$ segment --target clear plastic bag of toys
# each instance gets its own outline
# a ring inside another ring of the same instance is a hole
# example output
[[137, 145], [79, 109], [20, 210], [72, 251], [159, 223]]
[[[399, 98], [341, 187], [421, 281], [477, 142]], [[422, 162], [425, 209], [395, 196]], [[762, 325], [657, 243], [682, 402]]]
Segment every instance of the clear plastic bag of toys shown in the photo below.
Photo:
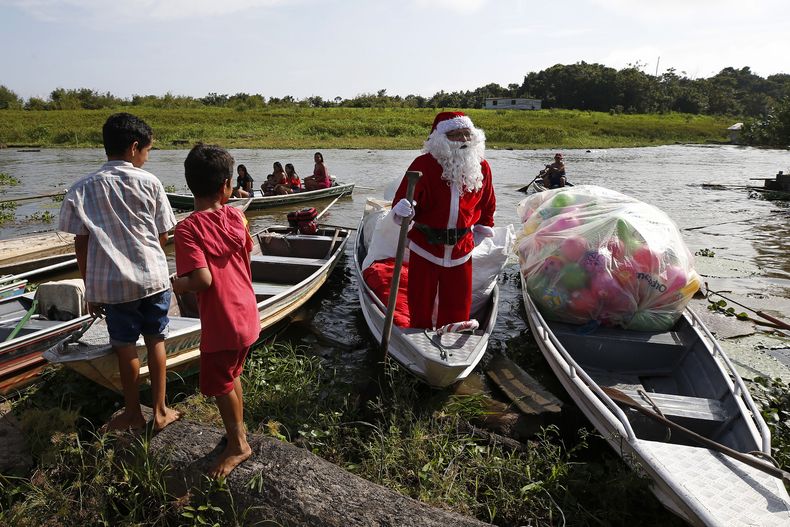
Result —
[[700, 279], [693, 267], [693, 258], [673, 221], [659, 209], [621, 193], [590, 185], [544, 191], [528, 197], [517, 206], [523, 225], [516, 246], [529, 294], [547, 319], [578, 324], [596, 323], [644, 331], [662, 331], [671, 329], [700, 285]]

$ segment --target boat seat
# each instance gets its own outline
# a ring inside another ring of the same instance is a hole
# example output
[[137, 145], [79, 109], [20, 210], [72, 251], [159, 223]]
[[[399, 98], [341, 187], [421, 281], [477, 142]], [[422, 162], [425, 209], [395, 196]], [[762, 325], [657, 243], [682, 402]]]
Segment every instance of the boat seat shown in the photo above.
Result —
[[281, 284], [257, 282], [253, 282], [253, 287], [257, 301], [261, 301], [286, 291], [290, 289], [292, 286], [288, 284]]
[[[668, 394], [645, 392], [667, 418], [675, 417], [685, 419], [700, 421], [725, 422], [729, 416], [721, 400]], [[643, 406], [651, 407], [650, 403], [645, 400], [636, 390], [621, 390]]]
[[651, 372], [671, 369], [682, 356], [686, 349], [680, 334], [674, 331], [654, 332], [630, 331], [614, 328], [598, 327], [591, 331], [584, 331], [582, 326], [555, 322], [551, 322], [550, 326], [555, 335], [581, 366], [593, 365], [598, 368], [614, 370], [620, 372]]
[[[55, 320], [54, 321], [32, 318], [27, 321], [20, 331], [17, 333], [16, 338], [18, 338], [32, 333], [64, 324], [64, 322]], [[16, 326], [18, 322], [18, 320], [0, 324], [0, 344], [9, 336]]]
[[270, 263], [282, 265], [298, 265], [319, 267], [326, 263], [327, 259], [317, 258], [308, 258], [284, 256], [264, 255], [253, 255], [251, 258], [251, 262], [260, 263]]
[[322, 258], [305, 258], [290, 256], [252, 255], [250, 265], [253, 282], [263, 282], [271, 284], [286, 284], [290, 285], [298, 283], [313, 274], [328, 261]]

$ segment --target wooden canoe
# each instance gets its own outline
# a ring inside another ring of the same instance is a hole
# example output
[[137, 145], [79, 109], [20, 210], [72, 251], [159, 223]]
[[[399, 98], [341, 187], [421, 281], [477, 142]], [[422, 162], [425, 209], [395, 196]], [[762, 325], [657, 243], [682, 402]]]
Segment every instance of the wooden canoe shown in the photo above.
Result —
[[[336, 228], [322, 228], [314, 235], [291, 234], [287, 227], [265, 229], [255, 236], [257, 242], [251, 257], [253, 285], [257, 297], [262, 337], [271, 328], [291, 315], [312, 297], [326, 281], [342, 256], [349, 236], [348, 230]], [[62, 342], [46, 351], [45, 358], [51, 362], [64, 364], [99, 384], [118, 392], [122, 390], [116, 356], [112, 351], [104, 322], [100, 320], [85, 333], [77, 343]], [[197, 313], [195, 295], [182, 295], [171, 308], [169, 334], [165, 341], [167, 371], [182, 375], [196, 371], [198, 366], [201, 325]], [[145, 380], [149, 376], [145, 343], [140, 339], [137, 344], [138, 354], [141, 358], [140, 379]]]
[[562, 385], [591, 423], [625, 461], [652, 480], [653, 492], [666, 507], [693, 526], [771, 526], [790, 525], [790, 498], [781, 480], [741, 461], [701, 446], [688, 438], [629, 408], [619, 406], [605, 390], [614, 388], [668, 419], [710, 440], [742, 453], [771, 454], [770, 433], [748, 390], [724, 352], [699, 318], [688, 309], [670, 331], [642, 332], [600, 327], [591, 332], [580, 327], [544, 319], [528, 292], [525, 279], [522, 275], [522, 287], [528, 322], [539, 348]]
[[[35, 293], [30, 292], [0, 301], [0, 394], [5, 394], [12, 390], [17, 389], [34, 380], [47, 363], [41, 354], [46, 350], [72, 334], [84, 330], [92, 323], [93, 319], [90, 315], [84, 315], [66, 321], [50, 320], [36, 308], [28, 320], [23, 320], [33, 306]], [[15, 338], [5, 340], [19, 327]]]
[[[323, 189], [308, 191], [303, 191], [291, 194], [267, 196], [261, 196], [250, 198], [232, 198], [229, 203], [233, 203], [245, 199], [252, 199], [247, 210], [261, 210], [269, 208], [299, 204], [344, 195], [351, 195], [354, 188], [354, 184], [344, 184]], [[194, 197], [190, 194], [167, 193], [167, 196], [172, 207], [179, 210], [192, 210], [194, 207]]]
[[[48, 231], [0, 241], [0, 275], [13, 275], [18, 279], [36, 279], [59, 272], [65, 272], [76, 268], [77, 264], [74, 249], [74, 234], [57, 231]], [[244, 211], [250, 206], [251, 198], [235, 200], [232, 206]], [[175, 220], [180, 221], [189, 215], [189, 213], [178, 213]]]

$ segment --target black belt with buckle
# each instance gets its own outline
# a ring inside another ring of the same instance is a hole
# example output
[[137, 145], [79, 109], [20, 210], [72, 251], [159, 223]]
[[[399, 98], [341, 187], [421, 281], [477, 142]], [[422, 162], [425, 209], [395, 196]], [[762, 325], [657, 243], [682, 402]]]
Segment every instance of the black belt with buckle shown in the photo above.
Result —
[[426, 236], [426, 240], [431, 244], [456, 245], [465, 235], [471, 231], [469, 227], [445, 229], [435, 229], [423, 224], [415, 223], [415, 227]]

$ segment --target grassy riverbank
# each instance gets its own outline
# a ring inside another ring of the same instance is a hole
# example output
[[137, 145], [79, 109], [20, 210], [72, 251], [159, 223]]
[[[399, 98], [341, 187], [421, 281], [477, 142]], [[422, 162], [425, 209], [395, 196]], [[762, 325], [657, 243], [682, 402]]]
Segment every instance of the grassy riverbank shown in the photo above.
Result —
[[[531, 441], [527, 452], [513, 452], [458, 431], [459, 420], [473, 420], [483, 409], [479, 396], [461, 397], [430, 389], [404, 373], [393, 369], [385, 396], [361, 407], [351, 404], [355, 388], [344, 383], [318, 359], [284, 344], [255, 350], [248, 361], [243, 378], [246, 404], [245, 420], [250, 431], [267, 434], [297, 444], [365, 478], [436, 506], [444, 507], [500, 525], [681, 525], [650, 496], [645, 482], [640, 480], [595, 438], [582, 431], [565, 439], [552, 427]], [[121, 442], [95, 432], [121, 399], [64, 369], [49, 374], [48, 381], [13, 403], [32, 448], [37, 469], [27, 478], [0, 477], [0, 524], [22, 526], [63, 525], [236, 525], [244, 514], [210, 508], [222, 486], [207, 481], [185, 498], [173, 495], [165, 483], [166, 466], [149, 456], [146, 440], [133, 444], [131, 455], [122, 451]], [[214, 404], [198, 395], [192, 380], [167, 391], [186, 418], [221, 426]], [[598, 461], [587, 463], [592, 448]], [[206, 524], [194, 519], [199, 514]]]
[[[527, 452], [515, 452], [459, 431], [459, 422], [476, 420], [484, 409], [479, 396], [457, 396], [428, 388], [407, 374], [393, 368], [383, 396], [361, 407], [351, 403], [356, 390], [319, 359], [285, 344], [255, 349], [245, 366], [244, 381], [247, 429], [296, 444], [360, 476], [427, 503], [504, 526], [535, 525], [682, 526], [682, 522], [661, 507], [641, 479], [618, 459], [601, 438], [569, 424], [565, 436], [551, 426], [529, 442]], [[244, 525], [244, 511], [224, 510], [215, 506], [226, 486], [208, 480], [185, 496], [175, 496], [166, 484], [167, 466], [149, 454], [147, 440], [118, 441], [95, 430], [117, 408], [121, 398], [64, 369], [48, 372], [46, 381], [12, 402], [34, 455], [35, 469], [29, 477], [0, 476], [0, 524], [20, 526], [113, 525]], [[786, 386], [765, 381], [759, 395], [773, 429], [777, 460], [787, 462], [786, 418], [790, 409]], [[169, 386], [168, 393], [175, 407], [186, 413], [185, 418], [222, 427], [215, 405], [196, 393], [195, 378], [185, 383]]]
[[[227, 108], [161, 109], [130, 107], [116, 109], [136, 113], [154, 128], [158, 148], [182, 148], [199, 141], [219, 144], [229, 148], [338, 148], [417, 149], [428, 134], [436, 109], [374, 108], [270, 108], [242, 111]], [[726, 127], [733, 123], [731, 118], [684, 114], [654, 114], [632, 115], [566, 110], [512, 111], [467, 110], [476, 125], [485, 130], [489, 147], [522, 149], [543, 148], [601, 148], [646, 146], [663, 144], [721, 142], [726, 140]], [[101, 147], [101, 127], [110, 110], [73, 110], [39, 111], [3, 110], [0, 114], [0, 144], [66, 148]]]

